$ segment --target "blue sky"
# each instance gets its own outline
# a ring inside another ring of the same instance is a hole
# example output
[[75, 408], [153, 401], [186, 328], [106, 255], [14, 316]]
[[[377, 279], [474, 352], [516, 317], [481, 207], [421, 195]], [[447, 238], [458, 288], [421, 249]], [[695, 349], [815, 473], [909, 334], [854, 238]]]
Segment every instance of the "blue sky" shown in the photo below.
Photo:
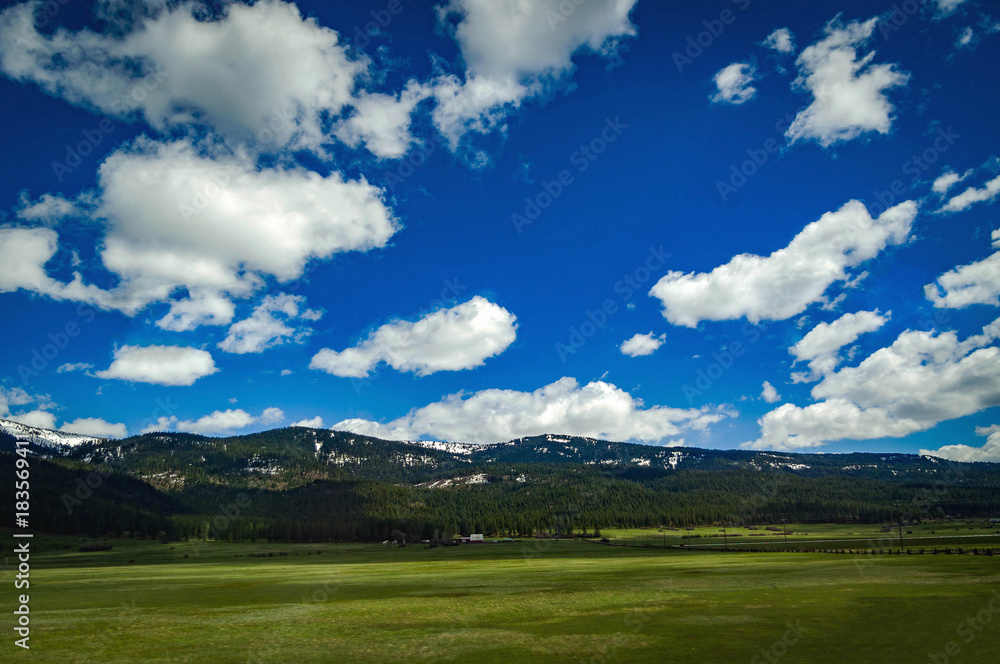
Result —
[[297, 3], [91, 3], [5, 3], [0, 19], [0, 110], [0, 300], [3, 304], [0, 417], [92, 435], [124, 436], [151, 430], [239, 433], [299, 423], [394, 438], [493, 442], [550, 431], [666, 445], [817, 451], [926, 451], [962, 460], [1000, 460], [1000, 235], [994, 200], [1000, 190], [1000, 128], [997, 124], [1000, 12], [982, 0], [888, 3], [542, 1], [510, 5], [482, 0]]

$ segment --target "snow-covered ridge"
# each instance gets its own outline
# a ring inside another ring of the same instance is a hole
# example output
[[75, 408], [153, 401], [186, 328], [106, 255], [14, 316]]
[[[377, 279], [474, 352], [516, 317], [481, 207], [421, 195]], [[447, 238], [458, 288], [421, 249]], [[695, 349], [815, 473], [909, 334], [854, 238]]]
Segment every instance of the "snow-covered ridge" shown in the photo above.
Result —
[[0, 419], [0, 429], [17, 438], [27, 440], [38, 445], [55, 449], [60, 449], [77, 446], [86, 443], [101, 442], [105, 439], [30, 426], [8, 420]]
[[406, 441], [406, 444], [448, 452], [453, 454], [470, 455], [484, 446], [468, 443], [454, 443], [435, 441]]

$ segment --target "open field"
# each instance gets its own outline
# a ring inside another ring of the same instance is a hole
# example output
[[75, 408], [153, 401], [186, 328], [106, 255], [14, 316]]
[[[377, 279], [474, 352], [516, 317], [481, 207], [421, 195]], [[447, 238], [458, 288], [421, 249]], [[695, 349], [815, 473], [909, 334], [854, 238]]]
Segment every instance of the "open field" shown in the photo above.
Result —
[[785, 662], [919, 662], [953, 644], [961, 650], [950, 662], [992, 662], [1000, 642], [1000, 598], [999, 557], [947, 556], [866, 557], [813, 554], [739, 554], [608, 547], [586, 542], [539, 540], [430, 549], [419, 546], [402, 549], [360, 544], [316, 545], [184, 543], [114, 540], [112, 551], [80, 553], [78, 538], [36, 537], [31, 572], [32, 661], [39, 662], [374, 662], [382, 661], [573, 662], [768, 662], [762, 651]]
[[[783, 526], [788, 531], [787, 543], [780, 523], [770, 532], [763, 526], [753, 529], [742, 527], [727, 528], [725, 538], [721, 527], [703, 526], [691, 528], [601, 529], [601, 535], [615, 543], [633, 546], [676, 546], [685, 544], [700, 547], [708, 546], [753, 547], [798, 550], [852, 548], [860, 549], [883, 548], [900, 548], [899, 530], [895, 527], [885, 532], [880, 524], [789, 524]], [[958, 521], [935, 521], [903, 526], [903, 547], [909, 549], [955, 547], [1000, 547], [1000, 524], [980, 520]]]

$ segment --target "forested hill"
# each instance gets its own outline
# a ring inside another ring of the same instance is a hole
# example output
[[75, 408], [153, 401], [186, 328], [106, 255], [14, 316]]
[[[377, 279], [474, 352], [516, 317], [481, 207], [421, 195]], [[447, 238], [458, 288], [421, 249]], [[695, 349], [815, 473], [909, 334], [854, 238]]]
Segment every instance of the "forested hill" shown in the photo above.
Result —
[[43, 451], [60, 457], [107, 465], [122, 472], [140, 476], [156, 484], [209, 481], [238, 485], [286, 487], [321, 479], [366, 479], [415, 484], [447, 479], [469, 470], [520, 464], [578, 464], [616, 470], [633, 469], [638, 476], [661, 476], [677, 470], [721, 471], [725, 470], [786, 471], [805, 477], [841, 476], [920, 481], [939, 479], [953, 480], [952, 474], [1000, 472], [1000, 464], [958, 464], [931, 457], [902, 454], [804, 454], [738, 450], [711, 450], [683, 447], [668, 448], [549, 434], [489, 445], [451, 443], [390, 441], [351, 433], [292, 427], [241, 436], [214, 438], [182, 433], [152, 433], [120, 440], [85, 440], [70, 446], [54, 444]]
[[[237, 512], [223, 537], [276, 537], [296, 539], [377, 539], [396, 529], [427, 536], [437, 530], [519, 534], [550, 528], [555, 515], [568, 514], [581, 528], [733, 522], [771, 523], [780, 518], [874, 522], [894, 518], [902, 508], [910, 519], [928, 516], [995, 516], [1000, 514], [1000, 464], [961, 464], [928, 457], [899, 454], [799, 454], [756, 451], [656, 447], [558, 435], [544, 435], [491, 445], [388, 441], [349, 433], [294, 427], [241, 436], [213, 438], [181, 433], [152, 433], [120, 440], [75, 440], [69, 445], [46, 441], [44, 430], [33, 430], [34, 465], [43, 464], [47, 486], [78, 486], [80, 477], [96, 472], [104, 478], [94, 492], [100, 499], [76, 508], [71, 531], [109, 532], [169, 527], [176, 536], [197, 533], [208, 517], [225, 509]], [[37, 527], [66, 531], [66, 492], [52, 491], [35, 510]], [[1, 449], [11, 450], [14, 438], [0, 434]], [[129, 503], [132, 509], [115, 512], [110, 506]], [[11, 452], [3, 452], [4, 466], [13, 462]]]

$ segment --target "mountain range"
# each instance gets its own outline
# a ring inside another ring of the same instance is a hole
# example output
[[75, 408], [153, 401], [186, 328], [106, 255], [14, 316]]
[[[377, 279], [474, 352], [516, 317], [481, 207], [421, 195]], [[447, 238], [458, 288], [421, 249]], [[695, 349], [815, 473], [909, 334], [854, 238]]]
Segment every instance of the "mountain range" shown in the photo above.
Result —
[[[962, 464], [927, 456], [871, 453], [818, 454], [648, 446], [552, 433], [488, 445], [421, 441], [391, 441], [351, 433], [295, 427], [217, 438], [174, 432], [149, 433], [118, 440], [78, 436], [0, 420], [0, 449], [11, 464], [15, 439], [28, 440], [37, 472], [44, 472], [57, 501], [41, 510], [46, 527], [65, 528], [66, 491], [96, 474], [102, 482], [85, 492], [101, 500], [80, 501], [73, 528], [93, 533], [144, 528], [191, 535], [224, 506], [248, 502], [230, 519], [251, 535], [307, 539], [375, 539], [397, 528], [427, 536], [436, 530], [514, 533], [544, 530], [568, 513], [581, 528], [729, 522], [772, 522], [782, 518], [873, 522], [892, 518], [902, 509], [911, 517], [993, 515], [1000, 511], [1000, 463]], [[131, 510], [129, 519], [117, 519], [103, 513], [123, 504]]]

